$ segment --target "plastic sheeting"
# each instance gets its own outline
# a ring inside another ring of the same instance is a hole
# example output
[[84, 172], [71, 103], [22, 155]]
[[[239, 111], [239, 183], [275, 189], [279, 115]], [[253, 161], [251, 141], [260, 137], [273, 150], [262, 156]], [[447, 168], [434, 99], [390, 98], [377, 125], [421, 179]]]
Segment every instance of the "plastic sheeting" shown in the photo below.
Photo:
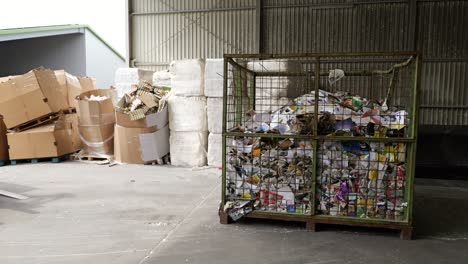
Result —
[[153, 84], [154, 86], [163, 87], [171, 87], [171, 76], [170, 72], [166, 70], [167, 71], [159, 71], [154, 73], [153, 76]]
[[125, 93], [130, 91], [132, 86], [138, 84], [140, 80], [144, 80], [152, 84], [153, 71], [144, 70], [136, 68], [117, 68], [115, 75], [114, 85], [116, 89], [117, 97], [117, 102], [122, 97], [123, 97]]
[[144, 80], [150, 82], [151, 84], [153, 75], [153, 71], [139, 69], [137, 68], [119, 68], [116, 70], [115, 77], [115, 84], [120, 83], [137, 84], [140, 80]]
[[176, 131], [208, 131], [207, 118], [206, 106], [207, 102], [205, 97], [184, 97], [172, 95], [168, 99], [169, 121], [169, 125], [171, 130]]
[[170, 146], [171, 164], [175, 166], [194, 167], [198, 167], [205, 166], [207, 161], [207, 150], [208, 132], [184, 132], [170, 131]]
[[171, 82], [172, 87], [171, 91], [172, 91], [174, 95], [185, 96], [204, 96], [204, 81], [205, 61], [202, 59], [193, 59], [189, 60], [184, 60], [174, 61], [170, 64]]

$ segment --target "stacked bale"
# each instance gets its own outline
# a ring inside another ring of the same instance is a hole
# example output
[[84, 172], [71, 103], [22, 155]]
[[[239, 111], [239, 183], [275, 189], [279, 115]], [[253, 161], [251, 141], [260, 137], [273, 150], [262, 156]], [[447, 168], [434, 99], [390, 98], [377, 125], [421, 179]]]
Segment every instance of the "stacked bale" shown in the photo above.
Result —
[[170, 144], [171, 164], [177, 166], [183, 166], [198, 167], [206, 165], [208, 130], [206, 106], [206, 99], [204, 95], [204, 79], [205, 61], [200, 59], [184, 60], [172, 62], [170, 66], [171, 80], [171, 95], [168, 99], [170, 138]]
[[218, 167], [222, 165], [222, 133], [223, 111], [223, 87], [224, 82], [223, 78], [224, 68], [224, 64], [223, 59], [207, 59], [205, 67], [205, 95], [207, 98], [207, 116], [209, 136], [208, 139], [208, 150], [207, 157], [208, 165]]

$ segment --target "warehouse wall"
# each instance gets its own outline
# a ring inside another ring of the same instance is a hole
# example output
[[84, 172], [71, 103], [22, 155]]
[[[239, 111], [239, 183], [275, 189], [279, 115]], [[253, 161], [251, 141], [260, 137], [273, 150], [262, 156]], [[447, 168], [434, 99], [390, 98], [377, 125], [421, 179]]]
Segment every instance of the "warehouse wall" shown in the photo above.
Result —
[[52, 36], [1, 42], [0, 43], [0, 56], [1, 60], [0, 67], [0, 76], [22, 74], [34, 68], [41, 66], [54, 69], [64, 69], [69, 72], [76, 75], [85, 75], [85, 60], [84, 35], [80, 34], [70, 34], [66, 35]]
[[468, 72], [468, 34], [464, 34], [468, 26], [468, 1], [414, 0], [279, 0], [216, 1], [196, 0], [157, 1], [145, 0], [129, 0], [130, 61], [132, 66], [156, 70], [166, 68], [170, 60], [201, 57], [221, 57], [225, 53], [277, 53], [332, 52], [397, 51], [419, 50], [423, 52], [424, 63], [421, 82], [421, 106], [420, 123], [424, 125], [442, 125], [459, 126], [468, 124], [468, 92], [465, 92]]
[[88, 30], [85, 31], [86, 47], [86, 75], [91, 77], [95, 77], [99, 88], [107, 88], [114, 84], [114, 80], [116, 69], [120, 67], [126, 67], [125, 59], [120, 57], [110, 48], [93, 33]]

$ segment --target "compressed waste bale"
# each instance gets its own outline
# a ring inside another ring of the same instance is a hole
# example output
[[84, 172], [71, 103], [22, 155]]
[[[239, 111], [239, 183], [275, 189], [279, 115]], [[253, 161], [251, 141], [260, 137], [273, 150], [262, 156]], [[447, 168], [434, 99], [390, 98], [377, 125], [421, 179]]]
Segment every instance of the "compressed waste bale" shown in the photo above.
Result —
[[176, 131], [208, 131], [207, 121], [206, 98], [204, 97], [186, 97], [171, 95], [168, 99], [169, 121], [169, 125], [171, 130]]
[[224, 59], [206, 59], [205, 70], [205, 87], [204, 92], [206, 97], [223, 97], [223, 88], [224, 82], [223, 78], [224, 66]]
[[208, 150], [207, 157], [208, 165], [210, 166], [214, 166], [218, 167], [222, 166], [222, 147], [223, 149], [222, 142], [222, 134], [216, 133], [210, 133], [208, 137]]
[[158, 71], [153, 74], [153, 85], [159, 87], [166, 87], [170, 88], [171, 86], [171, 75], [169, 71], [167, 70], [163, 71]]
[[185, 96], [204, 96], [204, 71], [205, 63], [203, 59], [192, 59], [190, 60], [184, 60], [174, 61], [170, 64], [171, 82], [172, 87], [171, 90], [174, 95]]
[[211, 133], [222, 133], [223, 111], [223, 98], [208, 98], [207, 101], [207, 109], [208, 127], [208, 131]]
[[176, 166], [193, 167], [198, 167], [205, 166], [207, 161], [207, 150], [208, 132], [186, 132], [170, 131], [170, 146], [171, 164]]

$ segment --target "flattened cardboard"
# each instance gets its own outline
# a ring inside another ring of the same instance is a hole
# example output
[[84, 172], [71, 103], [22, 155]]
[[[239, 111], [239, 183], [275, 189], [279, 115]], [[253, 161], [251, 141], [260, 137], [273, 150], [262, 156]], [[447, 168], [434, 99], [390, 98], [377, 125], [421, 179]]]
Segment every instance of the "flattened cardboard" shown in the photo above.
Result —
[[68, 95], [67, 90], [64, 86], [60, 85], [53, 70], [46, 69], [42, 68], [39, 68], [32, 71], [36, 77], [40, 87], [44, 95], [47, 99], [47, 103], [48, 103], [53, 112], [58, 112], [61, 110], [69, 108], [68, 99]]
[[82, 147], [85, 153], [91, 155], [112, 155], [114, 150], [114, 123], [107, 124], [101, 125], [81, 125], [81, 122], [79, 126], [79, 135], [82, 143]]
[[[115, 118], [113, 102], [114, 94], [113, 90], [107, 89], [99, 89], [85, 92], [80, 94], [77, 98], [77, 112], [79, 117], [79, 121], [80, 125], [101, 125], [106, 124], [115, 123]], [[107, 96], [108, 99], [101, 101], [89, 101], [85, 100], [86, 97], [90, 97], [91, 95], [98, 96]]]
[[52, 157], [56, 157], [71, 153], [79, 149], [77, 148], [76, 139], [73, 138], [73, 124], [77, 124], [77, 116], [72, 114], [72, 115], [61, 116], [56, 122], [21, 132], [15, 133], [8, 133], [7, 135], [9, 146], [9, 155], [11, 160], [38, 158]]
[[143, 159], [142, 153], [144, 148], [148, 147], [140, 142], [140, 136], [143, 134], [156, 132], [156, 127], [140, 128], [128, 128], [117, 125], [115, 127], [114, 148], [115, 146], [114, 153], [115, 159], [119, 162], [133, 164], [143, 164], [149, 160]]
[[9, 129], [15, 127], [24, 123], [53, 112], [48, 103], [48, 99], [44, 95], [34, 73], [32, 71], [23, 75], [18, 76], [0, 84], [0, 112], [4, 117], [5, 126]]
[[167, 105], [160, 112], [147, 115], [144, 119], [132, 121], [128, 115], [124, 113], [119, 112], [115, 111], [116, 119], [116, 124], [123, 127], [132, 128], [141, 128], [152, 127], [156, 126], [158, 130], [162, 128], [168, 124], [168, 116]]
[[152, 161], [160, 159], [166, 155], [170, 152], [169, 139], [170, 134], [168, 124], [165, 127], [155, 132], [147, 134], [140, 134], [140, 143], [142, 147], [142, 159], [145, 163], [149, 161]]
[[7, 131], [6, 127], [3, 121], [3, 117], [0, 116], [0, 160], [2, 161], [9, 160], [8, 146], [7, 137], [6, 135]]

